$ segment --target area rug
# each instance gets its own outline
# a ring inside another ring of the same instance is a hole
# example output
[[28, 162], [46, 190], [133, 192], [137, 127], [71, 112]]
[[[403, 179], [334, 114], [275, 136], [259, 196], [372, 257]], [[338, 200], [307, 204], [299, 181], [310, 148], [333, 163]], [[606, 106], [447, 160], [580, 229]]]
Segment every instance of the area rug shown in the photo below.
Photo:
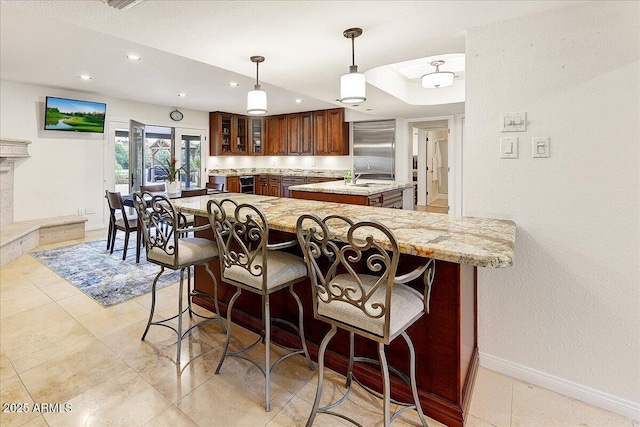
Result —
[[[126, 260], [122, 260], [123, 239], [116, 238], [114, 254], [110, 254], [106, 249], [106, 240], [100, 240], [46, 250], [31, 252], [32, 256], [51, 269], [103, 306], [108, 307], [125, 301], [151, 291], [151, 287], [155, 276], [160, 270], [159, 266], [146, 261], [144, 247], [142, 250], [140, 264], [135, 264], [135, 252], [136, 244], [135, 239], [132, 235], [128, 248]], [[179, 282], [179, 272], [166, 269], [158, 281], [157, 289]]]

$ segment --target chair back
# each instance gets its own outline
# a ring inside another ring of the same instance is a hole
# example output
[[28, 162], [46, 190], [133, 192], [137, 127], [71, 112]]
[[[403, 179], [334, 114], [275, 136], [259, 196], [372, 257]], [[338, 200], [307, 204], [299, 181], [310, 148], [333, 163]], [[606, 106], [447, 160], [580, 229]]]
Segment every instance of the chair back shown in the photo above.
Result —
[[140, 185], [140, 191], [143, 192], [165, 192], [166, 190], [164, 182], [159, 184]]
[[113, 224], [116, 220], [116, 212], [119, 211], [124, 221], [124, 224], [128, 229], [129, 223], [125, 207], [123, 203], [122, 197], [120, 192], [111, 192], [106, 189], [106, 197], [110, 210], [110, 214]]
[[208, 189], [212, 189], [220, 191], [224, 191], [224, 183], [222, 182], [217, 182], [215, 183], [206, 183], [206, 188]]
[[173, 205], [167, 197], [149, 192], [137, 193], [133, 193], [133, 201], [139, 220], [142, 225], [142, 233], [144, 237], [147, 257], [148, 261], [174, 269], [178, 268], [178, 244], [179, 234], [178, 230], [185, 227], [186, 221], [184, 216], [176, 211]]
[[182, 197], [202, 196], [207, 194], [207, 192], [206, 188], [202, 188], [204, 189], [195, 189], [191, 190], [187, 189], [183, 189], [181, 192], [181, 197]]
[[304, 256], [312, 286], [315, 317], [333, 324], [337, 322], [318, 314], [319, 305], [337, 305], [349, 304], [355, 308], [355, 313], [361, 313], [370, 319], [381, 319], [383, 336], [378, 338], [388, 338], [390, 322], [390, 303], [394, 281], [399, 259], [399, 248], [395, 236], [385, 225], [372, 221], [354, 222], [345, 216], [331, 215], [322, 220], [316, 214], [303, 214], [298, 218], [296, 234]]
[[229, 278], [224, 275], [231, 268], [242, 269], [255, 278], [262, 278], [262, 291], [266, 293], [267, 260], [269, 228], [265, 216], [257, 207], [247, 204], [239, 204], [230, 199], [209, 200], [207, 207], [208, 217], [217, 242], [221, 265], [222, 278]]

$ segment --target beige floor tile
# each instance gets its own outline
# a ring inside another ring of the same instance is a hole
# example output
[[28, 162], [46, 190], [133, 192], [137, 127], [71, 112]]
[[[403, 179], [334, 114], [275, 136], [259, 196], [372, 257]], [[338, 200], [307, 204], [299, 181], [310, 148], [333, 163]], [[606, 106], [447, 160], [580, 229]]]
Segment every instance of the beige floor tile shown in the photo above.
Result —
[[624, 427], [632, 427], [631, 421], [621, 416], [586, 404], [551, 391], [515, 380], [513, 390], [513, 408], [512, 427], [529, 426], [564, 427], [574, 426], [579, 427], [589, 426]]
[[[264, 405], [264, 377], [255, 367], [247, 362], [234, 359], [226, 364], [220, 374], [214, 376], [177, 403], [178, 408], [185, 412], [200, 426], [262, 426], [267, 424], [285, 405], [293, 396], [272, 382], [271, 393], [271, 411], [266, 413]], [[215, 396], [216, 405], [202, 405], [202, 400], [208, 400]], [[216, 424], [211, 424], [213, 419]]]
[[[4, 346], [5, 344], [17, 339], [21, 340], [33, 333], [40, 331], [44, 328], [62, 323], [73, 319], [68, 313], [58, 306], [54, 301], [50, 303], [43, 305], [2, 318], [0, 325], [0, 345]], [[34, 319], [46, 319], [46, 322], [38, 321], [34, 321]]]
[[511, 423], [512, 393], [513, 381], [511, 378], [483, 368], [479, 368], [469, 410], [470, 414], [497, 427], [509, 427]]
[[[312, 408], [312, 404], [296, 396], [294, 396], [283, 409], [279, 411], [275, 417], [265, 427], [300, 427], [305, 426]], [[342, 420], [338, 417], [328, 415], [320, 414], [314, 421], [313, 427], [328, 427], [354, 425], [346, 421]]]
[[[23, 277], [23, 273], [21, 272], [13, 266], [10, 267], [4, 266], [0, 271], [0, 291], [2, 291], [6, 285], [13, 281], [19, 280]], [[13, 263], [8, 264], [13, 265]]]
[[104, 342], [118, 354], [125, 362], [172, 402], [176, 402], [213, 376], [220, 356], [220, 348], [215, 349], [199, 339], [188, 336], [182, 340], [180, 365], [175, 364], [177, 348], [176, 334], [169, 329], [153, 325], [144, 342], [140, 340], [147, 322], [140, 322], [134, 325], [103, 338]]
[[15, 376], [16, 372], [12, 365], [6, 356], [3, 350], [0, 350], [0, 382]]
[[41, 415], [21, 426], [22, 427], [48, 427], [48, 425], [42, 415]]
[[177, 406], [171, 406], [159, 415], [144, 425], [146, 427], [198, 427], [198, 425], [185, 414], [176, 407]]
[[72, 296], [57, 300], [58, 305], [75, 318], [100, 310], [104, 310], [104, 308], [90, 297], [81, 292]]
[[19, 426], [39, 416], [39, 414], [32, 412], [34, 402], [17, 375], [0, 383], [0, 401], [4, 404], [10, 404], [6, 412], [4, 407], [0, 414], [0, 425], [4, 427]]
[[72, 408], [71, 412], [51, 414], [44, 414], [47, 423], [51, 426], [98, 425], [121, 426], [136, 426], [145, 424], [170, 407], [171, 403], [141, 377], [129, 369], [116, 375], [68, 401]]
[[38, 402], [59, 402], [63, 403], [107, 379], [127, 369], [127, 365], [102, 343], [95, 338], [89, 345], [77, 352], [62, 356], [26, 371], [20, 375], [31, 396]]
[[39, 331], [35, 331], [19, 340], [15, 340], [3, 345], [3, 350], [15, 369], [19, 374], [27, 370], [61, 356], [76, 352], [88, 346], [93, 341], [93, 336], [81, 325], [76, 320], [72, 319], [56, 324], [48, 324]]
[[75, 295], [83, 293], [78, 288], [70, 283], [66, 280], [58, 276], [55, 280], [48, 280], [44, 282], [39, 285], [40, 289], [48, 295], [52, 299], [56, 301]]
[[8, 316], [48, 304], [52, 302], [51, 298], [27, 279], [23, 278], [21, 282], [16, 282], [16, 285], [7, 286], [0, 291], [0, 319], [4, 319]]
[[494, 425], [488, 422], [482, 420], [472, 415], [468, 415], [465, 421], [465, 427], [494, 427]]
[[123, 329], [148, 317], [149, 311], [145, 308], [133, 301], [127, 301], [102, 310], [95, 311], [78, 317], [77, 320], [98, 337], [104, 337], [118, 330]]

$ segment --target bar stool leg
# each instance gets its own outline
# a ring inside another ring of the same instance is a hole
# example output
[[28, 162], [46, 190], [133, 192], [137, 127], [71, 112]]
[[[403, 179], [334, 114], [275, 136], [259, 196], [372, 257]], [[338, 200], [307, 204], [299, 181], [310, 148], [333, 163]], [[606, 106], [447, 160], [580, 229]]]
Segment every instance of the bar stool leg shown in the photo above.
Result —
[[405, 330], [401, 334], [408, 346], [410, 355], [410, 381], [415, 405], [415, 409], [419, 417], [423, 427], [428, 427], [428, 425], [423, 414], [417, 390], [417, 387], [415, 375], [416, 371], [415, 366], [415, 350], [412, 341]]
[[289, 291], [296, 301], [298, 306], [299, 315], [298, 324], [299, 335], [301, 340], [303, 350], [311, 371], [312, 370], [316, 370], [310, 358], [306, 343], [304, 332], [303, 315], [303, 307], [300, 299], [293, 289], [293, 285], [289, 287]]
[[177, 334], [178, 338], [177, 347], [177, 351], [176, 364], [180, 364], [181, 349], [182, 335], [182, 325], [183, 303], [183, 292], [184, 272], [184, 268], [180, 270], [179, 300], [178, 321], [178, 327]]
[[268, 294], [263, 297], [264, 326], [265, 332], [265, 408], [266, 412], [270, 412], [270, 376], [271, 370], [270, 357], [271, 329], [270, 306], [270, 299]]
[[210, 269], [208, 263], [205, 263], [205, 269], [209, 275], [212, 279], [214, 288], [214, 304], [217, 318], [223, 332], [225, 334], [227, 330], [222, 320], [220, 313], [219, 305], [218, 300], [218, 283], [216, 277]]
[[337, 327], [333, 324], [330, 331], [326, 334], [321, 343], [319, 350], [318, 357], [318, 361], [319, 365], [318, 368], [319, 372], [318, 379], [318, 383], [316, 395], [311, 413], [306, 423], [306, 427], [311, 427], [313, 423], [318, 412], [322, 394], [324, 375], [324, 358], [326, 349], [329, 343], [334, 336], [337, 332]]
[[384, 425], [386, 427], [390, 427], [390, 386], [389, 371], [386, 358], [385, 351], [385, 345], [382, 343], [378, 343], [378, 351], [380, 360], [381, 368], [383, 379], [383, 403]]
[[152, 285], [152, 304], [150, 309], [150, 313], [148, 323], [144, 332], [142, 336], [141, 340], [144, 340], [148, 332], [151, 325], [154, 314], [155, 309], [156, 295], [156, 286], [159, 278], [162, 274], [164, 271], [164, 267], [161, 267], [160, 271], [156, 276]]
[[218, 374], [226, 357], [228, 350], [231, 333], [232, 322], [231, 321], [232, 309], [235, 302], [240, 295], [242, 290], [238, 286], [236, 293], [232, 297], [227, 307], [227, 324], [226, 339], [223, 351], [223, 353], [216, 369], [215, 374]]

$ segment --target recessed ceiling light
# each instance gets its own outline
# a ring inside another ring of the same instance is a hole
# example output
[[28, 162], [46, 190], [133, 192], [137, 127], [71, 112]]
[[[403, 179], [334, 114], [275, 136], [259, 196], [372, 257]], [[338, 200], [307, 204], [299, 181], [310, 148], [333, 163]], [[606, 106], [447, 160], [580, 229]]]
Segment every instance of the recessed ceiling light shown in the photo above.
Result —
[[181, 97], [185, 97], [187, 96], [186, 93], [179, 93], [178, 96]]
[[126, 58], [133, 61], [140, 61], [141, 59], [141, 57], [135, 54], [130, 54], [126, 55]]
[[92, 78], [91, 76], [87, 75], [80, 75], [79, 77], [84, 80], [91, 80]]
[[235, 82], [230, 82], [229, 85], [231, 87], [238, 87], [239, 85], [239, 83]]
[[297, 103], [301, 103], [304, 101], [301, 99], [295, 99], [295, 102]]

